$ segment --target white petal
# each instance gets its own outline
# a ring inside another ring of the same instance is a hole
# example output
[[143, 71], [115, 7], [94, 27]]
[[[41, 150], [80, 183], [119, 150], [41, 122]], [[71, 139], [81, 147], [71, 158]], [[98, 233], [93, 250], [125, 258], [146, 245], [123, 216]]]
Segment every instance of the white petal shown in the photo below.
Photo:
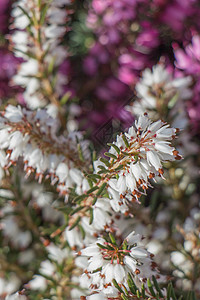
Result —
[[125, 271], [122, 265], [118, 264], [116, 264], [114, 270], [114, 272], [115, 278], [118, 283], [122, 282], [125, 276]]
[[149, 164], [150, 165], [154, 167], [155, 167], [156, 170], [158, 170], [162, 168], [162, 167], [159, 157], [157, 153], [153, 151], [147, 151], [147, 161]]
[[131, 249], [131, 251], [130, 255], [135, 258], [144, 258], [148, 256], [148, 252], [144, 249], [135, 247]]

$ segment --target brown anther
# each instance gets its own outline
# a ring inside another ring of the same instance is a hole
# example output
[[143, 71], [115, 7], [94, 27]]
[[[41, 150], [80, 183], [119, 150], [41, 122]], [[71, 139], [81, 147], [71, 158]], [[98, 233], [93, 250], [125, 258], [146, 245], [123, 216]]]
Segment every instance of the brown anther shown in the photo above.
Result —
[[16, 201], [10, 201], [10, 203], [12, 207], [16, 207], [17, 204]]
[[7, 152], [6, 153], [10, 155], [11, 155], [12, 151], [13, 150], [9, 149], [5, 151]]
[[133, 195], [131, 201], [134, 202], [136, 201], [136, 197], [134, 196]]
[[18, 292], [19, 295], [24, 295], [25, 291], [25, 289], [23, 289], [23, 290]]
[[77, 251], [79, 252], [76, 254], [81, 255], [81, 251]]
[[160, 175], [163, 175], [164, 174], [164, 170], [163, 169], [159, 169], [158, 171]]
[[151, 179], [155, 177], [155, 174], [154, 173], [150, 173], [148, 177], [150, 178], [148, 179]]
[[152, 269], [155, 269], [157, 266], [158, 265], [154, 262], [152, 262], [151, 265]]
[[107, 283], [109, 284], [105, 284], [104, 287], [106, 288], [112, 285], [110, 284], [112, 283]]
[[183, 158], [179, 155], [178, 155], [174, 158], [177, 160], [181, 160]]
[[140, 270], [138, 269], [136, 269], [134, 273], [137, 275], [140, 274]]
[[139, 198], [141, 195], [141, 193], [137, 191], [136, 190], [136, 194]]
[[176, 150], [172, 150], [174, 151], [172, 152], [174, 156], [176, 156], [180, 153]]
[[42, 241], [44, 246], [46, 247], [49, 246], [50, 242], [48, 239], [45, 239]]
[[154, 254], [151, 253], [150, 256], [152, 259], [154, 256]]

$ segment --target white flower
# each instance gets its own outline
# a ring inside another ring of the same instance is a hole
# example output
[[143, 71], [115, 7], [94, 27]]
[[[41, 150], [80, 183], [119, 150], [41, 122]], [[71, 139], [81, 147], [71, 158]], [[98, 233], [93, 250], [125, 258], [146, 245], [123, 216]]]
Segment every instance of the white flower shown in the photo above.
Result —
[[[14, 52], [17, 57], [21, 57], [25, 59], [27, 59], [27, 55], [22, 53], [26, 53], [28, 49], [27, 45], [28, 41], [28, 33], [24, 31], [15, 31], [12, 35], [12, 41], [14, 44], [16, 48], [16, 50]], [[15, 82], [15, 77], [13, 79]]]
[[69, 170], [66, 164], [64, 163], [59, 163], [59, 165], [57, 166], [56, 173], [57, 177], [58, 175], [59, 181], [62, 183], [63, 182], [67, 179], [69, 172]]
[[86, 300], [107, 300], [108, 298], [102, 293], [95, 293], [91, 295], [86, 297]]
[[47, 276], [52, 276], [56, 270], [55, 266], [48, 260], [46, 260], [42, 262], [40, 266], [40, 273], [43, 274]]
[[[175, 102], [173, 105], [173, 109], [172, 113], [176, 111], [175, 119], [179, 116], [180, 112], [186, 110], [183, 106], [182, 100], [189, 99], [192, 95], [192, 91], [188, 88], [191, 84], [192, 80], [189, 76], [181, 78], [173, 78], [172, 74], [170, 74], [163, 64], [158, 64], [153, 67], [152, 70], [148, 69], [145, 69], [142, 74], [142, 78], [140, 80], [136, 85], [136, 92], [139, 100], [134, 101], [133, 106], [127, 106], [127, 110], [131, 111], [135, 115], [139, 115], [145, 112], [148, 112], [152, 118], [159, 118], [159, 109], [164, 109], [164, 107], [169, 107], [171, 110], [170, 104], [170, 100], [174, 98]], [[185, 114], [182, 119], [186, 118]]]
[[6, 300], [25, 300], [28, 298], [26, 296], [18, 294], [20, 293], [18, 292], [16, 293], [11, 295], [7, 295], [5, 299]]
[[123, 247], [112, 242], [108, 242], [101, 238], [100, 238], [94, 243], [84, 249], [80, 251], [81, 255], [89, 257], [88, 262], [88, 266], [85, 272], [91, 281], [91, 289], [95, 291], [101, 291], [102, 293], [110, 296], [116, 294], [116, 290], [113, 284], [113, 279], [115, 279], [119, 285], [124, 285], [128, 290], [127, 277], [129, 272], [140, 282], [145, 281], [144, 279], [152, 276], [157, 274], [156, 265], [152, 261], [152, 256], [144, 247], [141, 242], [143, 236], [137, 235], [133, 232], [125, 239], [123, 243]]
[[58, 8], [52, 6], [52, 8], [51, 6], [49, 10], [48, 8], [47, 15], [50, 23], [55, 24], [61, 24], [65, 23], [66, 19], [66, 14], [65, 10], [62, 10]]
[[60, 264], [69, 256], [69, 252], [64, 248], [65, 249], [61, 249], [52, 243], [46, 247], [47, 251], [49, 252], [48, 257], [52, 260], [53, 260], [59, 263]]
[[14, 293], [17, 289], [18, 290], [20, 286], [20, 279], [15, 275], [11, 273], [9, 277], [9, 279], [0, 278], [0, 296], [5, 297], [3, 296], [7, 295]]
[[42, 290], [42, 291], [46, 289], [47, 285], [47, 280], [42, 276], [38, 275], [34, 275], [32, 280], [29, 281], [27, 285], [28, 288], [35, 290]]
[[14, 122], [20, 122], [22, 120], [23, 114], [21, 109], [20, 106], [16, 107], [12, 105], [8, 105], [6, 108], [6, 109], [4, 117], [8, 119], [9, 121]]
[[55, 36], [59, 38], [59, 37], [63, 36], [64, 32], [65, 34], [66, 29], [64, 27], [53, 25], [48, 26], [45, 30], [45, 34], [47, 38], [52, 38], [52, 40]]

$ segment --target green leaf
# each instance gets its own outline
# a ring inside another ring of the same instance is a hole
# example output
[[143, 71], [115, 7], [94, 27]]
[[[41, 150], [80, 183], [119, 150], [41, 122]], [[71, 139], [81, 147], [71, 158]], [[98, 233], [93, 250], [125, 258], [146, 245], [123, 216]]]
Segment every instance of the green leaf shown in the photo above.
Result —
[[80, 222], [81, 218], [82, 217], [78, 216], [74, 223], [70, 226], [69, 231], [70, 231], [75, 228], [78, 224]]
[[126, 152], [122, 151], [122, 154], [125, 156], [130, 156], [130, 154]]
[[96, 182], [96, 181], [101, 179], [101, 176], [97, 174], [88, 174], [87, 177]]
[[90, 212], [90, 217], [89, 224], [90, 226], [93, 222], [94, 215], [93, 214], [93, 209], [91, 207]]
[[134, 158], [135, 160], [133, 164], [136, 164], [138, 161], [138, 155], [134, 155]]
[[119, 292], [123, 294], [123, 291], [115, 279], [112, 280], [112, 281], [114, 285], [119, 291]]
[[121, 148], [118, 148], [115, 144], [109, 143], [107, 145], [114, 148], [115, 152], [116, 151], [119, 155], [121, 150], [119, 149]]
[[100, 188], [97, 186], [95, 186], [93, 187], [87, 191], [87, 195], [91, 194], [92, 193], [96, 190]]
[[[110, 164], [108, 160], [104, 158], [100, 158], [100, 161], [104, 163], [107, 167], [110, 167]], [[99, 165], [98, 168], [100, 167]]]
[[177, 298], [176, 298], [174, 290], [171, 282], [170, 282], [167, 288], [167, 300], [170, 300], [170, 296], [173, 300], [177, 300]]
[[110, 249], [105, 245], [103, 245], [99, 243], [97, 243], [97, 246], [102, 249]]
[[114, 171], [118, 171], [122, 169], [123, 169], [124, 166], [122, 165], [120, 165], [114, 169]]
[[107, 185], [107, 183], [103, 183], [100, 187], [97, 193], [96, 192], [96, 196], [100, 196], [103, 192]]
[[147, 280], [147, 284], [148, 288], [152, 295], [152, 296], [156, 297], [156, 295], [151, 282], [149, 278]]
[[117, 245], [115, 238], [112, 233], [109, 233], [109, 237], [112, 243], [112, 244]]
[[78, 223], [78, 227], [81, 233], [83, 240], [85, 239], [85, 235], [86, 235], [85, 231], [81, 225], [79, 224]]
[[62, 97], [60, 100], [60, 102], [61, 106], [65, 105], [69, 99], [71, 95], [71, 92], [69, 91], [67, 91]]
[[92, 153], [92, 160], [93, 162], [97, 160], [97, 156], [96, 151], [93, 150]]
[[111, 172], [107, 169], [103, 169], [105, 170], [98, 171], [97, 173], [100, 174], [105, 174]]
[[87, 179], [88, 183], [91, 189], [93, 186], [93, 182], [96, 183], [98, 182], [96, 180], [95, 182], [88, 178]]
[[48, 4], [44, 5], [44, 6], [41, 11], [40, 19], [39, 23], [41, 24], [39, 25], [43, 25], [43, 24], [45, 20], [46, 15], [49, 5]]
[[129, 300], [129, 299], [126, 295], [122, 294], [121, 293], [121, 298], [124, 300]]
[[122, 249], [125, 250], [127, 250], [127, 245], [128, 247], [127, 240], [125, 239], [122, 245]]
[[142, 283], [141, 292], [143, 298], [145, 299], [146, 298], [145, 289], [144, 283]]
[[127, 140], [125, 135], [123, 134], [122, 133], [122, 138], [124, 142], [126, 147], [129, 148], [130, 144], [129, 146], [128, 140]]
[[28, 13], [25, 9], [20, 6], [17, 7], [22, 11], [25, 16], [26, 14], [26, 16], [29, 20], [31, 25], [33, 25], [33, 21]]
[[170, 283], [167, 287], [167, 300], [170, 300], [171, 294], [171, 287]]
[[89, 196], [84, 194], [82, 195], [77, 196], [74, 200], [74, 202], [78, 202], [83, 200], [87, 197]]
[[83, 206], [80, 206], [76, 208], [70, 213], [71, 216], [78, 212], [84, 208]]
[[95, 205], [98, 199], [97, 197], [94, 197], [94, 199], [92, 203], [92, 205]]
[[105, 152], [104, 155], [110, 158], [112, 158], [116, 160], [117, 160], [117, 156], [114, 155], [114, 154], [107, 152]]
[[160, 297], [164, 297], [162, 292], [155, 277], [153, 274], [152, 278], [154, 285], [154, 286], [158, 292]]
[[186, 300], [196, 300], [196, 297], [194, 291], [189, 291], [187, 296]]
[[134, 295], [136, 295], [136, 293], [138, 289], [133, 280], [131, 275], [130, 274], [129, 272], [128, 274], [127, 281], [129, 288]]
[[102, 165], [100, 165], [99, 164], [98, 169], [105, 170], [109, 170], [105, 168], [106, 167]]
[[140, 298], [141, 295], [138, 289], [136, 292], [137, 297]]

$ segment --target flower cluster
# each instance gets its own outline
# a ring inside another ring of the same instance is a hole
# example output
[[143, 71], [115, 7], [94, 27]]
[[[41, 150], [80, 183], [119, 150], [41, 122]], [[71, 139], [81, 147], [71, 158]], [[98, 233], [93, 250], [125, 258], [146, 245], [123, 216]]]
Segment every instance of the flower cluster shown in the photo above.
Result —
[[[57, 132], [59, 127], [59, 122], [55, 119], [49, 116], [46, 110], [39, 110], [35, 112], [27, 110], [24, 108], [8, 105], [1, 118], [1, 137], [0, 141], [1, 155], [1, 179], [3, 176], [3, 168], [8, 169], [11, 165], [15, 164], [19, 157], [23, 157], [25, 171], [28, 177], [32, 172], [36, 172], [36, 178], [41, 182], [44, 176], [49, 177], [52, 183], [59, 182], [58, 189], [62, 194], [66, 194], [69, 187], [76, 183], [78, 186], [82, 186], [83, 176], [80, 171], [76, 168], [76, 164], [81, 165], [81, 159], [79, 158], [78, 147], [79, 144], [83, 158], [88, 159], [89, 154], [86, 141], [81, 141], [81, 134], [77, 133], [72, 133], [67, 136], [57, 136]], [[64, 148], [64, 152], [60, 150]]]
[[[137, 201], [144, 192], [145, 194], [150, 184], [148, 180], [157, 176], [162, 176], [164, 172], [162, 166], [162, 162], [178, 160], [182, 158], [181, 157], [176, 149], [169, 144], [176, 134], [176, 129], [170, 128], [168, 124], [166, 124], [159, 120], [159, 121], [152, 123], [146, 114], [139, 117], [138, 121], [135, 122], [135, 128], [131, 127], [125, 135], [117, 136], [117, 141], [113, 145], [109, 151], [111, 158], [110, 160], [113, 161], [112, 155], [116, 161], [113, 167], [121, 169], [116, 172], [116, 178], [111, 178], [108, 183], [109, 186], [108, 191], [111, 197], [111, 204], [114, 210], [117, 211], [121, 210], [120, 206], [126, 207], [127, 201]], [[109, 171], [113, 166], [111, 163], [111, 167], [107, 167]]]
[[118, 246], [113, 236], [111, 236], [111, 240], [110, 242], [104, 239], [100, 238], [95, 243], [80, 251], [80, 255], [89, 257], [88, 263], [88, 267], [86, 268], [84, 278], [88, 281], [91, 291], [98, 291], [109, 297], [115, 297], [119, 295], [119, 292], [115, 286], [113, 281], [115, 280], [119, 285], [128, 288], [127, 279], [129, 274], [134, 277], [137, 283], [146, 283], [147, 279], [155, 275], [159, 278], [161, 278], [157, 271], [156, 266], [152, 259], [153, 255], [146, 250], [142, 244], [142, 236], [133, 232], [128, 235], [120, 246]]
[[192, 95], [192, 91], [188, 88], [191, 84], [192, 78], [188, 76], [180, 78], [173, 78], [172, 74], [169, 73], [162, 64], [153, 66], [152, 71], [149, 69], [147, 69], [142, 73], [142, 77], [135, 87], [137, 95], [140, 101], [135, 101], [131, 107], [128, 107], [134, 114], [139, 115], [146, 111], [155, 119], [156, 118], [155, 114], [157, 113], [157, 118], [161, 117], [161, 116], [166, 114], [170, 108], [170, 105], [173, 105], [172, 102], [175, 97], [176, 104], [179, 101], [179, 113], [180, 111], [180, 105], [183, 104], [183, 100], [190, 99]]
[[[18, 74], [13, 78], [13, 82], [26, 88], [23, 94], [23, 100], [29, 107], [34, 108], [41, 107], [50, 102], [54, 106], [52, 114], [55, 115], [59, 105], [57, 92], [59, 93], [60, 80], [67, 81], [67, 78], [63, 75], [59, 77], [57, 88], [53, 88], [52, 82], [56, 79], [53, 78], [52, 70], [59, 67], [63, 62], [67, 56], [67, 52], [64, 47], [60, 44], [63, 36], [68, 31], [65, 25], [72, 11], [68, 7], [72, 2], [68, 0], [64, 1], [53, 1], [51, 3], [39, 3], [33, 0], [28, 1], [17, 1], [14, 6], [15, 6], [11, 13], [15, 20], [11, 27], [15, 30], [11, 37], [14, 49], [16, 55], [24, 59], [24, 61], [21, 65]], [[47, 78], [43, 78], [43, 72], [49, 73], [48, 74]], [[46, 92], [44, 94], [41, 90]]]

